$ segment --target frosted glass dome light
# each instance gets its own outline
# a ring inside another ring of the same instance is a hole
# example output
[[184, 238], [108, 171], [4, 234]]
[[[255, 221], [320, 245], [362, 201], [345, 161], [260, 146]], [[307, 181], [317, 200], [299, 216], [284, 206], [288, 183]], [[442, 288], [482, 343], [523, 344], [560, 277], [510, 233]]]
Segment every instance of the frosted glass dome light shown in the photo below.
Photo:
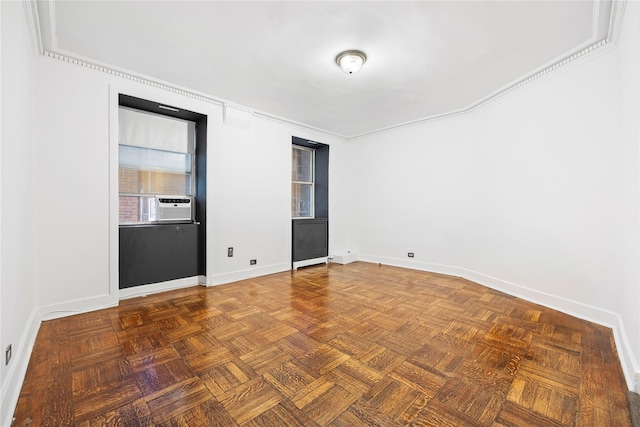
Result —
[[357, 73], [365, 62], [367, 58], [365, 53], [361, 51], [355, 50], [349, 50], [341, 53], [336, 57], [336, 62], [342, 69], [345, 73], [349, 74], [353, 74]]

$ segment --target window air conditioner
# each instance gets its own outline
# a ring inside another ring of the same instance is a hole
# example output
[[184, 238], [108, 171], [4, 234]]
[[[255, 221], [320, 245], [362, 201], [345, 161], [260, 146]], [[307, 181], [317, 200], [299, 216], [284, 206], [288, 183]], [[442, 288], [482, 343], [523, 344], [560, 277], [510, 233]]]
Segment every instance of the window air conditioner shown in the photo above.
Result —
[[178, 221], [182, 222], [189, 221], [193, 221], [193, 202], [192, 197], [188, 196], [156, 195], [156, 213], [158, 222], [167, 222]]

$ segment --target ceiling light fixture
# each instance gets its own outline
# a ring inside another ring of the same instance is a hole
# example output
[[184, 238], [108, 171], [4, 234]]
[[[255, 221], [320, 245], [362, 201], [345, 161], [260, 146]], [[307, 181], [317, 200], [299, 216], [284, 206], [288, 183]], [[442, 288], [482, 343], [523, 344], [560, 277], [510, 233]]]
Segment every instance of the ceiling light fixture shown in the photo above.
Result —
[[345, 73], [350, 74], [354, 74], [358, 72], [367, 59], [366, 55], [364, 52], [357, 50], [348, 50], [340, 53], [336, 58], [336, 62], [342, 69]]

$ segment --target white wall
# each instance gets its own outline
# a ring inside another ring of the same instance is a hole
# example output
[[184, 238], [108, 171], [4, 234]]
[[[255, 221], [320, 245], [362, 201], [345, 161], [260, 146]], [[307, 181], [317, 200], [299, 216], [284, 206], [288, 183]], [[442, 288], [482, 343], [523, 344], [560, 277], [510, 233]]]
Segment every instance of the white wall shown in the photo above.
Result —
[[38, 61], [36, 83], [36, 178], [36, 252], [37, 304], [41, 307], [78, 300], [85, 300], [107, 295], [109, 291], [109, 115], [108, 79], [105, 75], [41, 57]]
[[[118, 202], [109, 191], [110, 179], [117, 171], [117, 166], [109, 163], [110, 144], [109, 129], [117, 92], [153, 100], [208, 115], [208, 227], [207, 280], [212, 285], [289, 269], [291, 253], [290, 186], [291, 136], [295, 135], [330, 144], [332, 157], [339, 152], [341, 139], [250, 115], [246, 117], [246, 126], [227, 125], [222, 121], [222, 107], [75, 65], [41, 57], [38, 68], [38, 87], [37, 170], [37, 248], [38, 256], [36, 269], [40, 283], [48, 282], [48, 286], [38, 287], [38, 305], [59, 309], [71, 300], [85, 308], [105, 302], [110, 291], [109, 237], [116, 223], [109, 218], [110, 206]], [[61, 189], [70, 189], [77, 197], [66, 198], [64, 203], [59, 200]], [[340, 247], [340, 233], [331, 233], [330, 247]], [[235, 249], [233, 258], [227, 258], [227, 249], [230, 245]], [[255, 267], [249, 265], [249, 259], [258, 259]], [[336, 190], [330, 197], [339, 197], [340, 191]], [[333, 228], [334, 206], [332, 202], [331, 211]], [[336, 230], [342, 222], [336, 219]]]
[[[110, 113], [114, 103], [111, 96], [120, 92], [208, 114], [208, 194], [209, 214], [208, 223], [209, 241], [207, 268], [211, 283], [219, 283], [231, 278], [252, 275], [251, 269], [275, 268], [279, 271], [290, 268], [290, 151], [292, 134], [331, 145], [330, 175], [333, 183], [339, 177], [332, 157], [338, 158], [342, 141], [338, 138], [251, 115], [247, 116], [247, 127], [228, 125], [223, 122], [221, 106], [205, 102], [57, 60], [38, 58], [37, 115], [40, 124], [37, 128], [37, 239], [38, 257], [36, 270], [39, 278], [50, 284], [38, 290], [38, 306], [47, 306], [109, 294], [109, 187]], [[331, 215], [340, 208], [333, 200], [340, 198], [341, 191], [338, 187], [331, 195]], [[341, 233], [332, 233], [331, 246], [340, 248]], [[78, 196], [59, 200], [60, 191], [66, 188]], [[226, 257], [229, 245], [235, 248], [234, 258]], [[258, 259], [257, 267], [249, 267], [249, 259]], [[337, 218], [336, 229], [342, 222]]]
[[[249, 117], [250, 128], [246, 129], [227, 125], [215, 127], [208, 145], [212, 151], [209, 156], [208, 172], [211, 176], [212, 190], [208, 203], [210, 219], [209, 223], [213, 228], [213, 253], [207, 255], [214, 267], [209, 282], [213, 284], [224, 283], [242, 278], [247, 275], [252, 276], [291, 269], [291, 224], [290, 205], [291, 149], [292, 135], [310, 139], [330, 145], [330, 178], [333, 185], [338, 185], [334, 160], [340, 158], [340, 140], [331, 136], [311, 133], [307, 130], [295, 129], [276, 122], [255, 117]], [[342, 192], [330, 190], [330, 248], [342, 247], [342, 234], [338, 230], [343, 222], [340, 218], [338, 203], [333, 202]], [[234, 258], [227, 257], [227, 247], [234, 247]], [[249, 267], [249, 259], [257, 259], [256, 267]]]
[[[1, 94], [0, 173], [0, 191], [2, 198], [0, 217], [0, 347], [1, 351], [0, 378], [2, 390], [0, 423], [12, 415], [14, 402], [21, 383], [21, 359], [29, 358], [29, 351], [23, 347], [28, 346], [29, 318], [35, 311], [34, 244], [34, 165], [33, 161], [34, 149], [33, 73], [34, 52], [30, 43], [22, 2], [0, 2], [1, 32], [1, 75], [0, 90]], [[12, 344], [13, 358], [7, 367], [4, 362], [5, 348]]]
[[[354, 140], [354, 160], [362, 165], [352, 179], [359, 190], [354, 203], [363, 214], [357, 226], [357, 240], [363, 259], [460, 275], [570, 313], [618, 328], [623, 323], [628, 335], [628, 348], [618, 349], [626, 355], [626, 373], [630, 384], [637, 364], [639, 323], [637, 314], [638, 298], [638, 142], [637, 88], [619, 87], [636, 82], [619, 82], [620, 64], [630, 54], [637, 65], [638, 49], [611, 50], [577, 66], [566, 68], [475, 112], [461, 117], [408, 127]], [[629, 90], [627, 104], [633, 104], [634, 111], [628, 118], [627, 126], [622, 126], [621, 93]], [[637, 27], [636, 5], [631, 6], [629, 21]], [[408, 251], [416, 253], [413, 261], [407, 258]], [[618, 336], [620, 346], [626, 337]]]
[[[640, 4], [636, 2], [628, 2], [626, 8], [625, 19], [619, 44], [616, 54], [619, 74], [613, 78], [618, 84], [618, 93], [620, 97], [621, 115], [620, 135], [626, 144], [638, 146], [640, 139]], [[628, 276], [621, 281], [616, 310], [624, 321], [626, 335], [630, 346], [636, 358], [636, 382], [635, 387], [636, 391], [640, 391], [637, 376], [640, 368], [640, 293], [636, 272], [632, 267], [636, 270], [640, 267], [638, 263], [640, 256], [637, 246], [624, 252], [622, 262], [631, 267], [624, 271]], [[626, 193], [624, 209], [629, 214], [627, 234], [629, 239], [637, 239], [638, 231], [637, 215], [638, 193], [637, 184], [640, 179], [640, 175], [637, 168], [629, 169], [628, 184], [631, 188]], [[639, 160], [637, 152], [634, 158], [629, 159], [630, 163]]]

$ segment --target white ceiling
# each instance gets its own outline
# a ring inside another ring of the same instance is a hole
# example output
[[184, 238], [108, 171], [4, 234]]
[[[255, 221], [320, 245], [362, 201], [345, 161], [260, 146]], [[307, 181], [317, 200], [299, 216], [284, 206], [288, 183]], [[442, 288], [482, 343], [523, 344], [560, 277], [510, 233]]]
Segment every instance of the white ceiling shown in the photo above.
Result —
[[[466, 108], [539, 70], [607, 37], [610, 1], [388, 1], [366, 2], [332, 1], [56, 1], [37, 3], [44, 49], [126, 70], [199, 92], [215, 98], [340, 135], [349, 137]], [[362, 70], [353, 76], [343, 73], [335, 63], [336, 54], [347, 49], [362, 49], [369, 57]]]

